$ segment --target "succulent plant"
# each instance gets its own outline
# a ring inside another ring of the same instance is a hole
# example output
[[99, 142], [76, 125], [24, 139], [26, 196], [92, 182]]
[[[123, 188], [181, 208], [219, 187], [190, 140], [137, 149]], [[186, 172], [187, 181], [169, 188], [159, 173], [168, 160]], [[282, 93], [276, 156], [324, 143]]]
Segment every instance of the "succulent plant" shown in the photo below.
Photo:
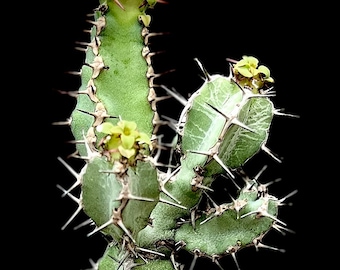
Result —
[[[280, 219], [280, 209], [295, 191], [279, 199], [270, 192], [270, 183], [259, 179], [266, 166], [258, 168], [258, 174], [252, 177], [245, 172], [244, 165], [260, 152], [266, 153], [277, 162], [282, 162], [267, 146], [273, 118], [277, 116], [296, 116], [283, 113], [276, 108], [272, 100], [275, 82], [270, 69], [253, 56], [245, 55], [239, 60], [228, 59], [229, 75], [210, 74], [199, 59], [193, 59], [201, 73], [202, 81], [200, 86], [186, 98], [171, 86], [159, 82], [158, 78], [165, 74], [155, 72], [153, 62], [158, 52], [150, 50], [150, 42], [156, 42], [157, 36], [165, 34], [149, 31], [153, 21], [150, 10], [164, 2], [153, 0], [100, 0], [97, 6], [89, 17], [89, 41], [78, 44], [85, 54], [85, 62], [80, 71], [70, 72], [82, 78], [79, 90], [62, 92], [76, 99], [75, 106], [68, 119], [53, 124], [70, 126], [76, 151], [69, 158], [82, 161], [82, 168], [76, 172], [65, 158], [57, 157], [76, 180], [67, 187], [58, 186], [64, 196], [74, 200], [78, 207], [61, 229], [68, 227], [81, 211], [89, 217], [87, 225], [94, 228], [88, 235], [101, 234], [109, 241], [100, 259], [93, 264], [93, 269], [107, 270], [120, 269], [197, 269], [200, 265], [196, 262], [204, 257], [223, 270], [220, 261], [227, 256], [232, 257], [238, 269], [237, 253], [247, 247], [278, 249], [265, 244], [263, 239], [271, 230], [289, 231], [285, 222]], [[177, 120], [159, 113], [165, 101], [171, 99], [181, 106]], [[221, 190], [217, 183], [226, 182], [228, 187]], [[181, 253], [187, 254], [191, 259], [183, 261]], [[165, 127], [169, 129], [169, 134], [163, 134]], [[163, 140], [171, 134], [171, 141]]]

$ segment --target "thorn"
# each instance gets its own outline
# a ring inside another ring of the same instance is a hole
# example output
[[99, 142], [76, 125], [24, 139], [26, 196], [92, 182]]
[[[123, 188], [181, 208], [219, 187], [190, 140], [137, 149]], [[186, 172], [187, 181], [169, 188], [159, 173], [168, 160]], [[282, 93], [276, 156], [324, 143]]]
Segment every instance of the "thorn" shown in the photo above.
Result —
[[[194, 230], [196, 230], [196, 215], [198, 208], [198, 206], [202, 200], [202, 198], [201, 196], [198, 202], [197, 202], [195, 206], [190, 209], [190, 222], [193, 229]], [[183, 223], [187, 223], [185, 221], [185, 219]]]
[[181, 240], [175, 243], [175, 250], [176, 252], [180, 251], [184, 246], [185, 248], [186, 244], [184, 241]]
[[288, 198], [294, 195], [299, 191], [297, 190], [295, 190], [293, 191], [284, 197], [279, 200], [280, 204], [278, 205], [284, 205], [282, 203]]
[[275, 92], [272, 92], [268, 91], [263, 93], [257, 94], [255, 94], [251, 92], [249, 92], [248, 97], [248, 99], [253, 98], [257, 98], [255, 97], [260, 98], [273, 97], [277, 96], [275, 94]]
[[123, 256], [120, 261], [119, 261], [111, 256], [110, 257], [115, 260], [115, 261], [119, 263], [117, 267], [117, 269], [121, 269], [120, 268], [123, 264], [125, 260], [126, 260], [129, 255], [129, 251], [127, 250]]
[[114, 223], [113, 219], [110, 219], [110, 220], [100, 226], [95, 228], [92, 232], [88, 233], [87, 236], [89, 237], [93, 235], [103, 229]]
[[90, 257], [89, 261], [91, 265], [91, 268], [83, 269], [86, 270], [98, 270], [99, 265], [99, 261], [95, 263]]
[[158, 165], [158, 161], [161, 155], [161, 150], [165, 148], [164, 147], [161, 141], [161, 140], [163, 136], [164, 135], [159, 135], [157, 136], [156, 137], [155, 142], [155, 146], [156, 152], [154, 156], [152, 158], [153, 162], [155, 165], [155, 167], [157, 163]]
[[283, 180], [281, 179], [283, 178], [278, 178], [274, 179], [274, 180], [269, 182], [265, 184], [261, 184], [261, 186], [263, 186], [267, 188], [269, 186], [275, 183], [277, 183]]
[[218, 260], [215, 258], [211, 261], [213, 261], [215, 263], [220, 270], [225, 270], [220, 264]]
[[53, 125], [62, 126], [70, 126], [72, 121], [72, 117], [69, 118], [65, 121], [52, 122], [51, 124]]
[[95, 127], [101, 124], [104, 120], [104, 119], [109, 118], [117, 118], [119, 117], [115, 116], [108, 115], [106, 110], [103, 104], [103, 103], [100, 102], [96, 104], [95, 112], [88, 112], [84, 110], [80, 109], [76, 109], [79, 111], [86, 114], [91, 115], [96, 118], [92, 126]]
[[82, 52], [86, 52], [88, 50], [86, 48], [80, 47], [75, 47], [74, 49]]
[[123, 10], [125, 10], [124, 6], [117, 0], [114, 0], [115, 3]]
[[96, 89], [97, 89], [94, 83], [93, 79], [92, 77], [89, 81], [85, 90], [78, 91], [78, 94], [87, 94], [92, 101], [96, 103], [100, 102], [98, 101], [100, 100], [96, 97], [95, 93], [96, 95]]
[[88, 219], [74, 227], [73, 230], [77, 230], [88, 225], [94, 225], [94, 221], [90, 218]]
[[207, 222], [214, 218], [216, 216], [214, 215], [210, 215], [210, 216], [206, 218], [206, 219], [201, 222], [200, 221], [200, 225], [202, 225]]
[[236, 256], [236, 252], [232, 252], [231, 255], [235, 263], [238, 270], [242, 270], [241, 269], [237, 260]]
[[264, 144], [262, 144], [261, 147], [262, 150], [276, 161], [279, 163], [282, 163], [282, 159], [281, 159], [275, 154]]
[[187, 207], [183, 206], [179, 204], [174, 203], [161, 198], [158, 200], [163, 203], [165, 203], [172, 206], [178, 207], [182, 209], [187, 210]]
[[195, 60], [202, 71], [207, 81], [210, 81], [211, 79], [210, 75], [209, 74], [205, 68], [202, 64], [198, 59], [199, 58], [194, 58], [194, 60]]
[[283, 231], [285, 231], [295, 234], [296, 232], [292, 230], [278, 224], [274, 223], [272, 226], [272, 228], [279, 232], [283, 235], [285, 235], [287, 234]]
[[228, 62], [236, 64], [238, 61], [231, 58], [226, 58], [226, 62], [227, 60]]
[[164, 4], [168, 4], [170, 3], [164, 0], [156, 0], [157, 3]]
[[92, 68], [93, 72], [91, 78], [93, 79], [97, 78], [102, 70], [109, 69], [107, 66], [106, 67], [103, 61], [103, 58], [99, 55], [100, 56], [95, 56], [92, 63], [86, 63], [84, 64]]
[[276, 91], [273, 91], [273, 88], [275, 87], [270, 87], [270, 88], [265, 90], [261, 89], [260, 90], [261, 92], [260, 93], [264, 95], [269, 95], [276, 96]]
[[282, 180], [282, 178], [278, 178], [274, 180], [265, 184], [260, 184], [260, 182], [257, 188], [258, 192], [258, 196], [261, 197], [267, 196], [268, 194], [268, 186], [269, 186]]
[[81, 76], [82, 72], [82, 70], [78, 71], [71, 71], [65, 72], [68, 74], [72, 75]]
[[179, 264], [180, 263], [176, 262], [175, 257], [175, 253], [173, 252], [171, 252], [170, 257], [171, 262], [174, 268], [174, 270], [181, 270], [178, 268]]
[[121, 217], [120, 219], [118, 219], [116, 223], [126, 234], [133, 242], [134, 243], [136, 244], [136, 242], [134, 238], [132, 236], [128, 229], [127, 229], [122, 221]]
[[215, 211], [214, 214], [211, 214], [210, 217], [209, 217], [201, 222], [200, 225], [201, 225], [205, 223], [215, 217], [222, 215], [223, 213], [224, 212], [229, 209], [229, 208], [227, 204], [223, 204], [219, 205], [215, 203], [212, 199], [207, 193], [208, 192], [203, 191], [204, 193], [207, 197], [212, 203], [214, 207]]
[[163, 96], [157, 97], [156, 92], [155, 92], [153, 87], [151, 88], [149, 88], [148, 101], [151, 105], [153, 111], [156, 111], [157, 109], [156, 104], [161, 101], [171, 98], [171, 96]]
[[264, 165], [261, 170], [257, 173], [253, 179], [254, 179], [256, 182], [259, 178], [267, 168], [268, 166], [269, 165]]
[[[88, 47], [91, 48], [94, 54], [94, 55], [98, 56], [99, 52], [99, 47], [101, 44], [101, 42], [99, 38], [98, 37], [94, 37], [91, 43], [83, 42], [76, 42], [76, 44], [83, 45]], [[83, 48], [76, 47], [76, 49], [78, 49], [82, 51], [87, 51], [87, 49]]]
[[149, 42], [149, 38], [152, 37], [159, 36], [163, 35], [170, 34], [170, 32], [165, 32], [153, 33], [149, 33], [149, 30], [145, 27], [143, 30], [142, 35], [144, 38], [144, 45], [148, 45], [150, 44]]
[[77, 98], [79, 94], [79, 91], [68, 91], [58, 90], [58, 94], [59, 93], [63, 95], [67, 95], [74, 98]]
[[221, 175], [222, 177], [232, 181], [234, 185], [237, 189], [237, 190], [241, 190], [241, 188], [236, 182], [233, 178], [227, 177], [226, 175], [222, 174]]
[[145, 60], [146, 60], [148, 66], [149, 64], [149, 67], [152, 63], [151, 58], [156, 55], [161, 54], [166, 52], [165, 50], [161, 51], [153, 52], [151, 53], [149, 48], [150, 47], [146, 46], [142, 49], [142, 55]]
[[231, 120], [231, 123], [239, 126], [249, 131], [254, 132], [255, 132], [254, 130], [247, 126], [243, 123], [241, 122], [236, 118], [231, 119], [231, 118], [226, 115], [221, 111], [215, 107], [211, 105], [208, 103], [206, 103], [208, 106], [217, 112], [225, 118], [226, 118], [227, 122], [229, 120]]
[[157, 133], [160, 126], [164, 125], [168, 125], [168, 122], [160, 119], [159, 115], [158, 114], [156, 110], [154, 113], [154, 115], [152, 120], [153, 128], [154, 126], [153, 133], [154, 134], [156, 134]]
[[135, 200], [145, 201], [154, 202], [154, 199], [152, 199], [141, 197], [135, 196], [131, 194], [129, 188], [128, 184], [123, 184], [122, 187], [122, 189], [119, 195], [116, 199], [113, 200], [118, 201], [125, 199], [128, 200], [128, 199]]
[[282, 110], [285, 110], [283, 109], [274, 109], [274, 115], [284, 116], [296, 118], [300, 118], [300, 116], [298, 115], [291, 114], [279, 112]]
[[100, 153], [95, 151], [94, 149], [95, 149], [94, 145], [96, 141], [96, 137], [93, 126], [88, 130], [86, 137], [83, 129], [83, 135], [86, 151], [87, 155], [88, 156], [83, 158], [90, 161], [92, 160], [96, 157], [100, 157]]
[[113, 210], [113, 216], [106, 222], [100, 226], [98, 227], [88, 234], [87, 235], [88, 237], [102, 230], [112, 224], [120, 227], [131, 240], [135, 243], [136, 243], [135, 239], [132, 236], [128, 229], [127, 229], [122, 221], [121, 212], [121, 208], [123, 208], [126, 204], [128, 200], [123, 200], [122, 204], [121, 204], [120, 208], [116, 209]]
[[256, 214], [256, 218], [265, 217], [267, 217], [275, 221], [280, 223], [285, 226], [287, 226], [288, 225], [274, 216], [270, 215], [266, 210], [260, 209], [264, 206], [260, 206], [258, 210], [251, 211], [245, 214], [244, 214], [240, 217], [241, 219], [246, 217], [247, 216], [254, 214]]
[[159, 187], [162, 192], [169, 197], [175, 201], [176, 203], [181, 204], [181, 202], [172, 195], [166, 190], [165, 185], [180, 169], [181, 167], [179, 166], [169, 175], [163, 180], [161, 179], [159, 179]]
[[188, 102], [188, 100], [183, 97], [183, 96], [173, 89], [171, 90], [165, 86], [163, 85], [158, 85], [162, 88], [171, 96], [181, 103], [184, 106], [186, 106]]
[[236, 265], [238, 270], [240, 270], [240, 268], [236, 257], [236, 253], [240, 248], [240, 246], [238, 245], [230, 247], [225, 251], [231, 255]]
[[[68, 159], [71, 158], [79, 159], [84, 160], [88, 159], [87, 158], [82, 156], [81, 157], [78, 150], [77, 150], [67, 156]], [[68, 143], [85, 143], [84, 140], [78, 140], [76, 141], [68, 141]]]
[[200, 154], [205, 155], [209, 157], [213, 156], [212, 157], [228, 174], [232, 179], [235, 179], [235, 177], [229, 169], [218, 156], [216, 153], [214, 154], [207, 152], [197, 151], [191, 150], [187, 150], [187, 152], [192, 153]]
[[69, 164], [67, 164], [61, 157], [57, 157], [57, 158], [66, 168], [76, 179], [76, 182], [66, 191], [65, 192], [62, 196], [63, 197], [68, 194], [76, 187], [81, 185], [82, 178], [85, 172], [86, 172], [87, 165], [86, 163], [78, 174]]
[[196, 249], [193, 251], [194, 255], [192, 262], [191, 262], [189, 270], [193, 270], [196, 264], [197, 260], [201, 255], [200, 251], [197, 249]]
[[88, 20], [86, 21], [92, 24], [95, 25], [96, 29], [96, 35], [98, 36], [105, 27], [106, 25], [106, 20], [104, 16], [102, 16], [98, 18], [97, 21], [94, 21]]
[[237, 219], [241, 219], [240, 218], [239, 214], [241, 209], [246, 205], [247, 205], [247, 200], [235, 199], [229, 194], [230, 198], [231, 197], [234, 204], [230, 208], [235, 210], [237, 214]]
[[267, 245], [266, 245], [262, 243], [257, 239], [253, 239], [255, 240], [253, 241], [257, 252], [259, 249], [260, 248], [265, 248], [270, 249], [276, 251], [278, 251], [284, 253], [285, 251], [286, 250], [277, 248]]
[[62, 226], [61, 230], [63, 230], [73, 221], [75, 217], [79, 214], [83, 207], [82, 208], [82, 203], [80, 198], [77, 198], [70, 193], [69, 193], [59, 185], [56, 186], [64, 192], [64, 193], [66, 192], [68, 196], [78, 204], [78, 208], [76, 210], [71, 216], [66, 223]]
[[154, 79], [160, 77], [169, 73], [175, 72], [176, 70], [177, 69], [172, 69], [159, 73], [155, 73], [153, 68], [152, 66], [148, 66], [148, 71], [147, 69], [146, 77], [150, 80], [152, 80], [151, 84], [154, 85], [153, 82]]
[[165, 257], [165, 254], [151, 250], [139, 247], [136, 247], [136, 250], [139, 251], [145, 252], [157, 255], [164, 257]]
[[213, 157], [218, 164], [225, 170], [232, 179], [235, 179], [235, 177], [226, 165], [224, 165], [223, 161], [219, 158], [217, 154], [214, 154]]
[[166, 121], [167, 119], [167, 124], [169, 127], [170, 128], [176, 133], [178, 132], [178, 121], [165, 115], [162, 115], [162, 119], [163, 117]]

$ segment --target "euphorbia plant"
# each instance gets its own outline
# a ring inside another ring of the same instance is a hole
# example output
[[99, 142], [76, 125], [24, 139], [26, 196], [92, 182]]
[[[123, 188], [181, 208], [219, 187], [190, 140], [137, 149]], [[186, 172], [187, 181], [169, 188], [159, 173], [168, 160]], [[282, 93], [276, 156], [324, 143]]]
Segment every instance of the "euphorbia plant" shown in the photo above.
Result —
[[[280, 208], [289, 196], [278, 198], [270, 193], [269, 186], [258, 179], [263, 168], [258, 168], [259, 176], [249, 177], [244, 170], [244, 165], [262, 150], [280, 163], [280, 161], [266, 146], [273, 118], [277, 115], [284, 115], [272, 103], [274, 81], [270, 69], [253, 56], [243, 56], [240, 60], [229, 59], [229, 75], [210, 74], [199, 59], [193, 59], [199, 68], [203, 79], [201, 85], [186, 99], [169, 86], [156, 82], [160, 74], [155, 73], [153, 66], [154, 53], [149, 48], [150, 41], [157, 33], [150, 32], [152, 18], [148, 11], [161, 4], [154, 0], [126, 0], [104, 1], [100, 0], [90, 19], [89, 41], [84, 43], [85, 63], [77, 73], [81, 78], [81, 85], [78, 91], [66, 93], [76, 98], [76, 105], [66, 124], [70, 125], [77, 152], [71, 156], [83, 160], [83, 166], [79, 172], [74, 171], [62, 157], [58, 158], [75, 177], [76, 181], [65, 188], [58, 185], [62, 192], [78, 202], [77, 215], [81, 210], [88, 216], [93, 230], [88, 236], [100, 233], [108, 239], [108, 245], [102, 257], [92, 266], [96, 269], [106, 270], [121, 269], [196, 269], [198, 258], [208, 258], [219, 268], [221, 259], [231, 255], [238, 268], [237, 252], [247, 247], [267, 247], [262, 240], [272, 230], [283, 231], [288, 225], [280, 219]], [[169, 98], [183, 106], [177, 120], [158, 114], [163, 101]], [[170, 143], [164, 143], [161, 131], [163, 126], [169, 126], [175, 133]], [[230, 189], [220, 192], [214, 184], [222, 178], [230, 183]], [[188, 261], [181, 260], [182, 251], [192, 258]], [[165, 153], [170, 157], [165, 163], [161, 156]], [[73, 221], [74, 214], [62, 228], [66, 227]], [[80, 189], [79, 198], [73, 195], [76, 189]], [[166, 92], [166, 97], [158, 94]]]

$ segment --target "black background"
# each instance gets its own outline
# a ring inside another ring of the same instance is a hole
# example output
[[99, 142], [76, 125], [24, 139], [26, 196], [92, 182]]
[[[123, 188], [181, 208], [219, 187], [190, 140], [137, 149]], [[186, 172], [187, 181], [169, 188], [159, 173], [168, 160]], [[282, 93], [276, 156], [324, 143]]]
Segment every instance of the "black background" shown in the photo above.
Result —
[[[260, 3], [224, 3], [227, 1], [179, 1], [169, 0], [169, 5], [159, 5], [152, 11], [153, 17], [151, 28], [154, 32], [169, 31], [170, 35], [157, 38], [151, 46], [154, 50], [166, 50], [165, 55], [155, 59], [155, 71], [160, 72], [175, 68], [175, 72], [162, 78], [164, 83], [185, 95], [196, 90], [200, 83], [201, 72], [193, 60], [196, 56], [203, 64], [210, 74], [218, 73], [229, 74], [227, 58], [239, 59], [244, 55], [253, 55], [270, 68], [275, 81], [275, 88], [277, 95], [273, 100], [277, 108], [285, 108], [285, 112], [300, 115], [299, 119], [284, 117], [275, 118], [268, 144], [273, 151], [284, 158], [283, 164], [277, 164], [264, 154], [260, 154], [254, 162], [249, 164], [249, 171], [255, 176], [259, 167], [268, 163], [269, 167], [265, 174], [266, 179], [273, 180], [280, 177], [282, 181], [272, 186], [273, 193], [279, 197], [283, 197], [297, 188], [298, 193], [286, 201], [294, 204], [282, 208], [281, 218], [295, 234], [288, 233], [284, 236], [272, 231], [264, 243], [286, 249], [285, 253], [261, 249], [258, 253], [252, 248], [237, 253], [241, 269], [294, 269], [306, 263], [306, 245], [302, 253], [302, 241], [306, 235], [306, 218], [301, 214], [305, 207], [302, 200], [307, 196], [304, 181], [306, 181], [304, 157], [305, 143], [303, 136], [306, 113], [306, 108], [303, 104], [302, 86], [296, 75], [293, 63], [304, 55], [305, 45], [302, 41], [311, 26], [305, 21], [299, 19], [300, 10], [279, 4], [267, 8]], [[64, 143], [72, 137], [68, 127], [52, 126], [52, 122], [65, 120], [71, 113], [75, 100], [59, 94], [56, 90], [77, 90], [80, 84], [79, 78], [65, 73], [69, 71], [79, 71], [84, 60], [84, 54], [74, 49], [76, 41], [85, 41], [88, 36], [82, 31], [90, 28], [86, 15], [97, 6], [97, 1], [93, 0], [82, 1], [78, 0], [70, 1], [62, 0], [55, 2], [42, 17], [44, 27], [48, 29], [47, 34], [40, 32], [37, 39], [42, 40], [46, 49], [38, 49], [43, 68], [41, 73], [44, 81], [40, 98], [44, 100], [38, 110], [44, 111], [44, 135], [38, 139], [45, 145], [43, 161], [33, 164], [40, 170], [35, 180], [37, 186], [35, 200], [37, 209], [35, 219], [40, 220], [38, 230], [34, 230], [31, 241], [36, 243], [35, 256], [30, 259], [32, 264], [44, 258], [44, 269], [80, 270], [90, 267], [89, 258], [98, 259], [104, 247], [104, 239], [98, 234], [87, 239], [88, 229], [83, 228], [76, 231], [72, 228], [87, 218], [81, 212], [68, 228], [62, 232], [61, 227], [77, 208], [77, 204], [69, 198], [61, 198], [61, 192], [55, 185], [69, 186], [75, 180], [57, 159], [58, 156], [65, 157], [73, 151], [72, 145]], [[167, 115], [176, 115], [176, 105], [173, 100]], [[226, 259], [226, 269], [237, 269], [231, 259]], [[72, 165], [78, 166], [79, 162], [75, 161]]]

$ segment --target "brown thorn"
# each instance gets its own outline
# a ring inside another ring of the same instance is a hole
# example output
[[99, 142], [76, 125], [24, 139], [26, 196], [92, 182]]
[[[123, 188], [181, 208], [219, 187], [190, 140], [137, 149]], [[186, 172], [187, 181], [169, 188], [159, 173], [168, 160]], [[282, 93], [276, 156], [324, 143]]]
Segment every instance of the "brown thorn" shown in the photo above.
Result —
[[78, 111], [91, 115], [95, 117], [95, 120], [93, 124], [93, 127], [95, 127], [101, 124], [104, 120], [104, 119], [109, 118], [119, 118], [115, 116], [108, 115], [106, 110], [104, 106], [100, 101], [99, 103], [97, 103], [95, 110], [95, 112], [88, 112], [81, 109], [77, 109]]
[[114, 0], [115, 3], [123, 10], [125, 10], [124, 6], [117, 0]]
[[88, 22], [96, 26], [96, 35], [98, 36], [105, 27], [106, 25], [106, 20], [104, 16], [102, 16], [98, 18], [97, 21], [86, 20], [88, 21], [86, 22]]

